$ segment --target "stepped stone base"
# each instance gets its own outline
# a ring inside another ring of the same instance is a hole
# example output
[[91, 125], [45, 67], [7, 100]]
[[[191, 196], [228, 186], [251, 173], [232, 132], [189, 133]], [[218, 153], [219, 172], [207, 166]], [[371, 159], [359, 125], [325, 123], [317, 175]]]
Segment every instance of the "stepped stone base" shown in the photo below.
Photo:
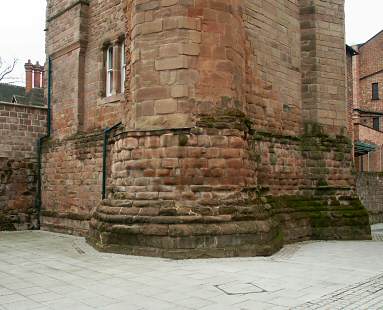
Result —
[[133, 216], [117, 214], [113, 214], [113, 206], [109, 205], [107, 200], [96, 210], [91, 221], [88, 242], [100, 251], [145, 256], [156, 256], [175, 259], [206, 258], [215, 257], [269, 256], [278, 251], [284, 244], [307, 240], [371, 240], [371, 233], [367, 212], [360, 203], [358, 199], [344, 199], [334, 200], [327, 196], [319, 198], [295, 197], [265, 198], [262, 205], [252, 205], [253, 213], [249, 210], [247, 215], [241, 214], [240, 207], [235, 213], [215, 216]]

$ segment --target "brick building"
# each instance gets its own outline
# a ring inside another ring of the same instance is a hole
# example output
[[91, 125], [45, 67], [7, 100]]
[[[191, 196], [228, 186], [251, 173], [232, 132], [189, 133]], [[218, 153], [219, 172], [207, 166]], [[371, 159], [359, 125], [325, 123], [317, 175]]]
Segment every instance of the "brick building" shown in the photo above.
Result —
[[382, 43], [383, 45], [383, 33], [380, 32], [365, 43], [348, 48], [348, 85], [349, 97], [348, 101], [350, 116], [350, 129], [353, 135], [355, 154], [355, 165], [358, 172], [357, 177], [357, 192], [363, 204], [368, 210], [370, 217], [370, 223], [380, 223], [383, 219], [383, 192], [381, 187], [383, 180], [381, 172], [383, 171], [383, 160], [382, 156], [383, 140], [382, 122], [383, 110], [382, 92], [383, 74], [383, 66], [381, 58], [383, 55]]
[[362, 239], [370, 237], [368, 216], [355, 194], [355, 180], [352, 170], [352, 146], [347, 132], [346, 65], [344, 38], [344, 5], [342, 0], [249, 1], [237, 0], [134, 0], [124, 1], [48, 0], [46, 50], [51, 60], [52, 86], [48, 91], [51, 99], [52, 115], [52, 136], [43, 144], [41, 220], [41, 229], [86, 235], [92, 244], [102, 250], [144, 255], [157, 255], [175, 258], [248, 255], [268, 255], [279, 249], [284, 243], [309, 239]]
[[43, 76], [44, 68], [38, 64], [33, 65], [30, 61], [25, 65], [26, 71], [26, 87], [22, 87], [8, 84], [0, 84], [0, 229], [25, 229], [38, 228], [38, 216], [35, 207], [37, 172], [37, 151], [36, 147], [38, 138], [45, 134], [46, 128], [47, 109], [44, 105]]
[[355, 163], [358, 171], [362, 171], [379, 172], [383, 171], [383, 152], [382, 154], [383, 142], [382, 122], [383, 116], [383, 95], [382, 91], [383, 79], [383, 64], [382, 60], [383, 54], [383, 32], [380, 32], [365, 43], [352, 47], [347, 47], [354, 52], [348, 53], [348, 59], [352, 66], [348, 71], [348, 79], [352, 81], [349, 90], [351, 89], [352, 95], [349, 99], [349, 109], [352, 114], [352, 128], [354, 136], [355, 146]]

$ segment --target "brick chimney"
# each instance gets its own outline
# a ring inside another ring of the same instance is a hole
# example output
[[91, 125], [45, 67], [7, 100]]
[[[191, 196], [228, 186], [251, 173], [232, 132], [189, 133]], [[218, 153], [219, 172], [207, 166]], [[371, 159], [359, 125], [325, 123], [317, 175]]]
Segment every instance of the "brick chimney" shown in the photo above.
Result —
[[42, 86], [41, 77], [43, 70], [42, 65], [41, 67], [39, 63], [38, 60], [34, 66], [33, 65], [34, 77], [34, 88], [41, 88]]
[[26, 93], [29, 93], [32, 89], [33, 69], [33, 63], [32, 65], [31, 60], [27, 60], [29, 61], [25, 64], [26, 80]]

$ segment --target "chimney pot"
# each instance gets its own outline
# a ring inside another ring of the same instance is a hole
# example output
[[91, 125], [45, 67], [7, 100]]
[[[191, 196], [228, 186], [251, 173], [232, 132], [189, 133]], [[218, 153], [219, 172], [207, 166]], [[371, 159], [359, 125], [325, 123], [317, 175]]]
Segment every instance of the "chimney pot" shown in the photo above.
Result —
[[37, 61], [35, 65], [33, 67], [34, 84], [34, 88], [41, 88], [41, 75], [42, 71], [38, 61]]
[[27, 60], [29, 61], [25, 64], [26, 82], [26, 93], [29, 93], [32, 89], [33, 71], [33, 66], [31, 62], [31, 60]]

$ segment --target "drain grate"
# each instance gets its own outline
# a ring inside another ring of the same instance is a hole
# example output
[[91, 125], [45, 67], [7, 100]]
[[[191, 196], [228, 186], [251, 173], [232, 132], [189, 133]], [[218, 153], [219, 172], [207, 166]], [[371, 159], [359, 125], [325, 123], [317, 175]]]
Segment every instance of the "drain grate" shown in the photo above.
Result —
[[230, 283], [218, 285], [215, 285], [216, 288], [228, 295], [245, 295], [250, 294], [265, 293], [268, 291], [255, 284], [250, 282], [251, 283]]

